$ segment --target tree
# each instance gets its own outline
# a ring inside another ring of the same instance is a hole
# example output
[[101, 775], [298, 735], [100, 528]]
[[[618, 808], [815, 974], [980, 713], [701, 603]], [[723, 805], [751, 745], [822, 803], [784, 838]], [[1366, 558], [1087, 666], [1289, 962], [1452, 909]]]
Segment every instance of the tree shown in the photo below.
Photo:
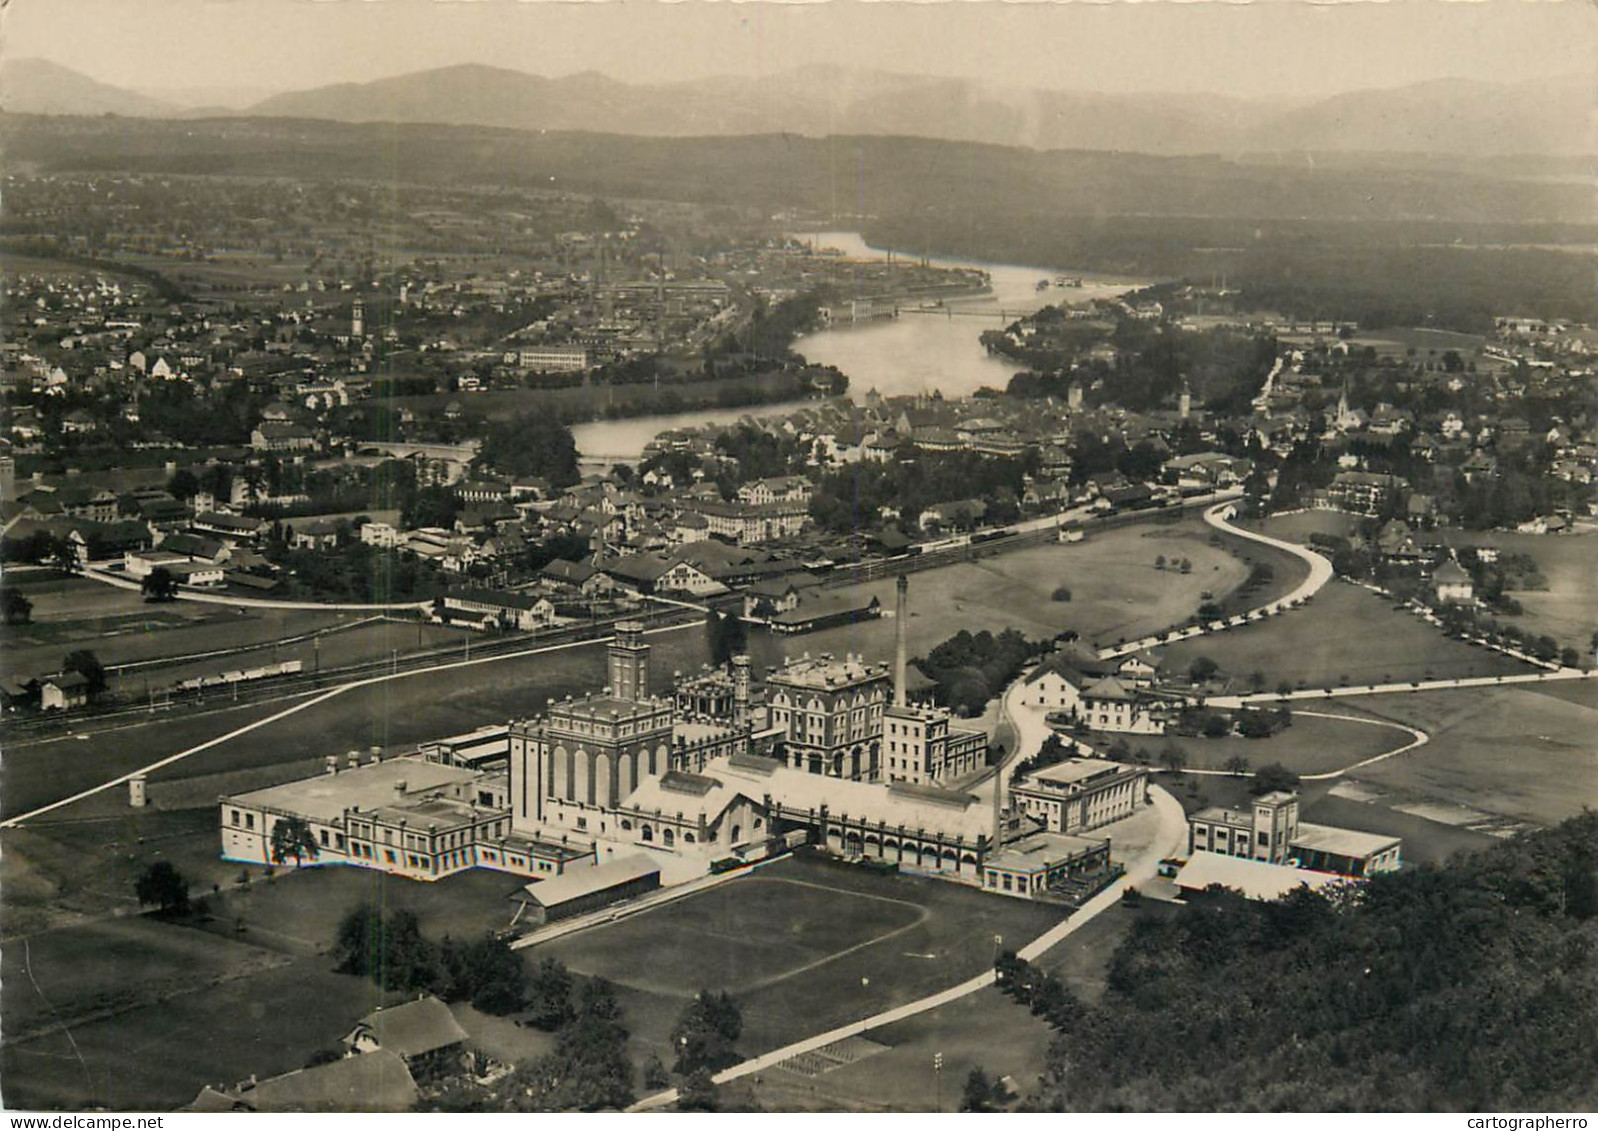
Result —
[[1257, 693], [1263, 690], [1266, 685], [1267, 680], [1265, 674], [1259, 670], [1252, 671], [1248, 678], [1249, 685], [1252, 691]]
[[2, 586], [0, 590], [0, 609], [3, 609], [3, 622], [7, 625], [22, 625], [31, 622], [32, 602], [17, 586]]
[[319, 852], [317, 841], [308, 822], [301, 817], [285, 817], [275, 821], [270, 838], [270, 855], [274, 864], [281, 865], [292, 857], [296, 867], [300, 867], [304, 858], [317, 859]]
[[178, 580], [167, 566], [156, 566], [141, 580], [141, 591], [146, 602], [169, 602], [176, 598], [178, 591]]
[[162, 860], [151, 864], [137, 879], [135, 887], [137, 897], [141, 906], [155, 905], [160, 914], [173, 915], [186, 913], [189, 907], [189, 883], [170, 861]]
[[1224, 767], [1228, 773], [1238, 776], [1245, 776], [1250, 771], [1250, 761], [1247, 757], [1240, 755], [1232, 755], [1225, 763]]
[[574, 1015], [572, 999], [572, 979], [565, 966], [556, 958], [544, 957], [534, 968], [526, 986], [526, 1010], [533, 1026], [546, 1031], [556, 1031], [571, 1020]]
[[1278, 762], [1267, 765], [1255, 772], [1249, 791], [1256, 796], [1279, 791], [1291, 792], [1296, 790], [1300, 783], [1299, 776]]
[[1189, 665], [1189, 673], [1190, 681], [1195, 684], [1205, 683], [1215, 676], [1219, 669], [1219, 665], [1208, 656], [1200, 656]]
[[[1166, 566], [1166, 558], [1162, 555], [1158, 555], [1155, 560], [1154, 567], [1157, 570], [1164, 570]], [[975, 1072], [979, 1072], [981, 1070], [972, 1070]]]
[[1160, 757], [1161, 764], [1165, 766], [1171, 773], [1179, 775], [1187, 765], [1187, 755], [1180, 747], [1173, 745], [1167, 745], [1161, 750]]
[[200, 481], [190, 470], [179, 468], [169, 479], [166, 485], [167, 492], [175, 498], [186, 504], [200, 493], [201, 487]]
[[87, 682], [87, 692], [91, 698], [104, 692], [107, 686], [107, 679], [104, 667], [92, 650], [80, 649], [69, 653], [65, 658], [62, 665], [63, 672], [76, 672], [84, 677]]
[[717, 1112], [719, 1108], [719, 1092], [710, 1069], [701, 1067], [690, 1073], [679, 1090], [677, 1106], [679, 1111], [688, 1112]]
[[740, 1008], [726, 992], [715, 993], [707, 989], [701, 991], [685, 1008], [671, 1035], [672, 1045], [677, 1054], [675, 1071], [687, 1075], [703, 1067], [715, 1071], [737, 1062], [738, 1056], [733, 1050], [733, 1044], [741, 1034], [743, 1024]]
[[966, 1079], [963, 1090], [960, 1111], [965, 1112], [992, 1112], [1008, 1098], [1003, 1084], [996, 1078], [990, 1079], [981, 1066], [972, 1068]]

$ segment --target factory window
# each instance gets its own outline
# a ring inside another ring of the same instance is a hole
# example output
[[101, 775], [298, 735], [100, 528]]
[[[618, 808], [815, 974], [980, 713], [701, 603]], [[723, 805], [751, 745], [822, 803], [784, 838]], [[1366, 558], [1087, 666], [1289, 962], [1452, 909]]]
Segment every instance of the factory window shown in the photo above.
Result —
[[246, 829], [253, 830], [255, 823], [253, 814], [245, 814]]
[[393, 864], [397, 862], [395, 852], [391, 849], [385, 849], [384, 852], [385, 858], [388, 863]]

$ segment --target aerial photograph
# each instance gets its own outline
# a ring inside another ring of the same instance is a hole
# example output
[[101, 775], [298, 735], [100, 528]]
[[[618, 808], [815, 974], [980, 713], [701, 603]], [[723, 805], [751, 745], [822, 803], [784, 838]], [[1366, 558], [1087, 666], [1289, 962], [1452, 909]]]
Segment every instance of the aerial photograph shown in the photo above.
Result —
[[937, 3], [749, 0], [7, 0], [0, 19], [0, 1109], [11, 1127], [152, 1129], [213, 1113], [840, 1113], [1069, 1113], [1079, 1129], [1220, 1113], [1413, 1113], [1441, 1128], [1586, 1128], [1598, 1089], [1598, 7], [1575, 0]]

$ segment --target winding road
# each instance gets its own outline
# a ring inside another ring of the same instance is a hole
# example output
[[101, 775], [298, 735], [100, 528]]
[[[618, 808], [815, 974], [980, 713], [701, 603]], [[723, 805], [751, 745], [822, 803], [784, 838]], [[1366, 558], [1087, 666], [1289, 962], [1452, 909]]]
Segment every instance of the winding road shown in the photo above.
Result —
[[1229, 522], [1235, 511], [1233, 502], [1222, 502], [1204, 511], [1204, 521], [1213, 528], [1234, 536], [1266, 545], [1291, 554], [1305, 562], [1309, 571], [1305, 579], [1294, 589], [1284, 596], [1234, 616], [1181, 630], [1148, 636], [1133, 642], [1099, 650], [1100, 659], [1109, 659], [1131, 654], [1144, 649], [1241, 626], [1302, 604], [1322, 589], [1333, 578], [1333, 566], [1327, 558], [1300, 545], [1236, 526]]

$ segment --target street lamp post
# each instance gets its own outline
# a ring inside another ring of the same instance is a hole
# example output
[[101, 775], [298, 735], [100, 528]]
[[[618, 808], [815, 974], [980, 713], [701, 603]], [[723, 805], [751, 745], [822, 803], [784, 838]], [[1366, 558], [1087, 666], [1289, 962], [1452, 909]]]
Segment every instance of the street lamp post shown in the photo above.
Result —
[[933, 1109], [937, 1112], [941, 1112], [941, 1073], [943, 1065], [943, 1054], [935, 1051], [933, 1064], [934, 1070], [935, 1092], [935, 1104]]

